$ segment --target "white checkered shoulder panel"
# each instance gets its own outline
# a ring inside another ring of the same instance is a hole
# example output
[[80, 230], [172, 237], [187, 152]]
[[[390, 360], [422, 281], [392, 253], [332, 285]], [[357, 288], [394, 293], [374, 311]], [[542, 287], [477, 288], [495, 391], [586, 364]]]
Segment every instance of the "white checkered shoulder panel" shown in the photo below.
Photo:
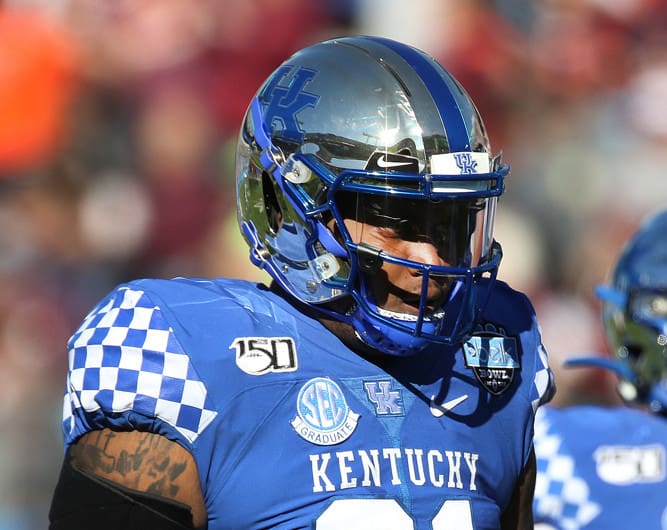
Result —
[[204, 384], [195, 371], [160, 310], [142, 291], [121, 287], [104, 303], [89, 314], [69, 342], [69, 371], [64, 402], [63, 425], [66, 435], [74, 433], [79, 409], [89, 413], [100, 411], [114, 416], [132, 411], [148, 418], [158, 418], [172, 426], [192, 443], [217, 414], [213, 409]]
[[546, 416], [546, 409], [540, 408], [537, 413], [535, 431], [535, 449], [537, 460], [537, 476], [533, 503], [536, 522], [542, 519], [550, 521], [558, 521], [559, 527], [565, 530], [578, 530], [588, 524], [600, 513], [601, 507], [590, 499], [590, 489], [584, 478], [578, 475], [575, 460], [564, 448], [562, 438], [556, 433], [550, 432], [550, 424]]
[[537, 367], [532, 391], [531, 402], [534, 414], [540, 405], [550, 400], [553, 396], [555, 390], [553, 380], [553, 375], [549, 366], [548, 359], [548, 355], [546, 350], [541, 343], [537, 350], [538, 355], [537, 362]]

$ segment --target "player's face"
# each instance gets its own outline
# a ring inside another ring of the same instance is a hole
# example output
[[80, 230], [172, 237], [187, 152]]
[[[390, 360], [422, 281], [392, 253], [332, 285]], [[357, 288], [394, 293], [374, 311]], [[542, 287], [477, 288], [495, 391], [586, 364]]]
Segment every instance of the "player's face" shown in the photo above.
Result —
[[[483, 207], [483, 203], [476, 204], [470, 201], [434, 201], [391, 198], [385, 201], [366, 196], [354, 210], [354, 215], [346, 216], [345, 224], [352, 240], [380, 250], [392, 256], [420, 264], [439, 266], [469, 266], [473, 256], [479, 256], [481, 240], [472, 237], [477, 214]], [[406, 314], [417, 314], [421, 295], [423, 279], [421, 271], [417, 268], [391, 263], [385, 260], [379, 272], [368, 277], [377, 305], [389, 311]], [[431, 275], [427, 287], [427, 313], [442, 307], [447, 298], [453, 281], [451, 276]]]

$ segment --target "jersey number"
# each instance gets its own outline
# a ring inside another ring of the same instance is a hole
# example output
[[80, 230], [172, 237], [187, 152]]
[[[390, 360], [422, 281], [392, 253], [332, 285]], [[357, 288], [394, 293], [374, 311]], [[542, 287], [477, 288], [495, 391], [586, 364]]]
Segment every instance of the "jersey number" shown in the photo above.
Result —
[[[385, 530], [414, 530], [414, 525], [412, 519], [394, 499], [369, 499], [339, 499], [334, 501], [317, 520], [316, 530], [363, 530], [371, 528], [381, 528]], [[432, 530], [473, 530], [472, 517], [470, 502], [464, 499], [449, 500], [444, 502], [441, 508], [432, 521]]]

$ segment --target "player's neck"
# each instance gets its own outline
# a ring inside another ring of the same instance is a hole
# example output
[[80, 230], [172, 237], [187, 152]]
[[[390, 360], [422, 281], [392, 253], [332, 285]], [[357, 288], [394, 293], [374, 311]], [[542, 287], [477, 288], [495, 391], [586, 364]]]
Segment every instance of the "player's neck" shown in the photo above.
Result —
[[[287, 293], [274, 281], [270, 285], [270, 290], [285, 299], [299, 311], [319, 322], [350, 349], [362, 357], [374, 362], [387, 356], [369, 346], [359, 339], [357, 334], [352, 326], [310, 306], [302, 303]], [[336, 312], [344, 312], [344, 307], [335, 307], [336, 304], [347, 304], [350, 302], [344, 301], [334, 301], [327, 305]]]

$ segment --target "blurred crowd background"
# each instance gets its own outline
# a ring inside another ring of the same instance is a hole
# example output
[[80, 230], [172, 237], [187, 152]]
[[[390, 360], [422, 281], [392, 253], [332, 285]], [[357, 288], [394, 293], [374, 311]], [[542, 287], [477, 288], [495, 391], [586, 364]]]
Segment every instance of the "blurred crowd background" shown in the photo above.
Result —
[[607, 355], [592, 287], [605, 280], [620, 247], [646, 213], [667, 203], [667, 2], [663, 0], [277, 0], [0, 0], [0, 530], [38, 530], [46, 528], [46, 514], [62, 458], [60, 422], [68, 337], [99, 298], [120, 282], [138, 277], [223, 276], [264, 279], [247, 261], [247, 250], [238, 233], [234, 207], [234, 149], [238, 127], [248, 101], [265, 77], [292, 52], [317, 40], [354, 33], [381, 35], [407, 41], [434, 55], [465, 85], [483, 114], [495, 150], [502, 150], [512, 169], [499, 209], [496, 236], [506, 251], [499, 275], [532, 297], [559, 382], [558, 404], [587, 399], [613, 403], [610, 378], [594, 370], [561, 371], [564, 358], [581, 354]]

